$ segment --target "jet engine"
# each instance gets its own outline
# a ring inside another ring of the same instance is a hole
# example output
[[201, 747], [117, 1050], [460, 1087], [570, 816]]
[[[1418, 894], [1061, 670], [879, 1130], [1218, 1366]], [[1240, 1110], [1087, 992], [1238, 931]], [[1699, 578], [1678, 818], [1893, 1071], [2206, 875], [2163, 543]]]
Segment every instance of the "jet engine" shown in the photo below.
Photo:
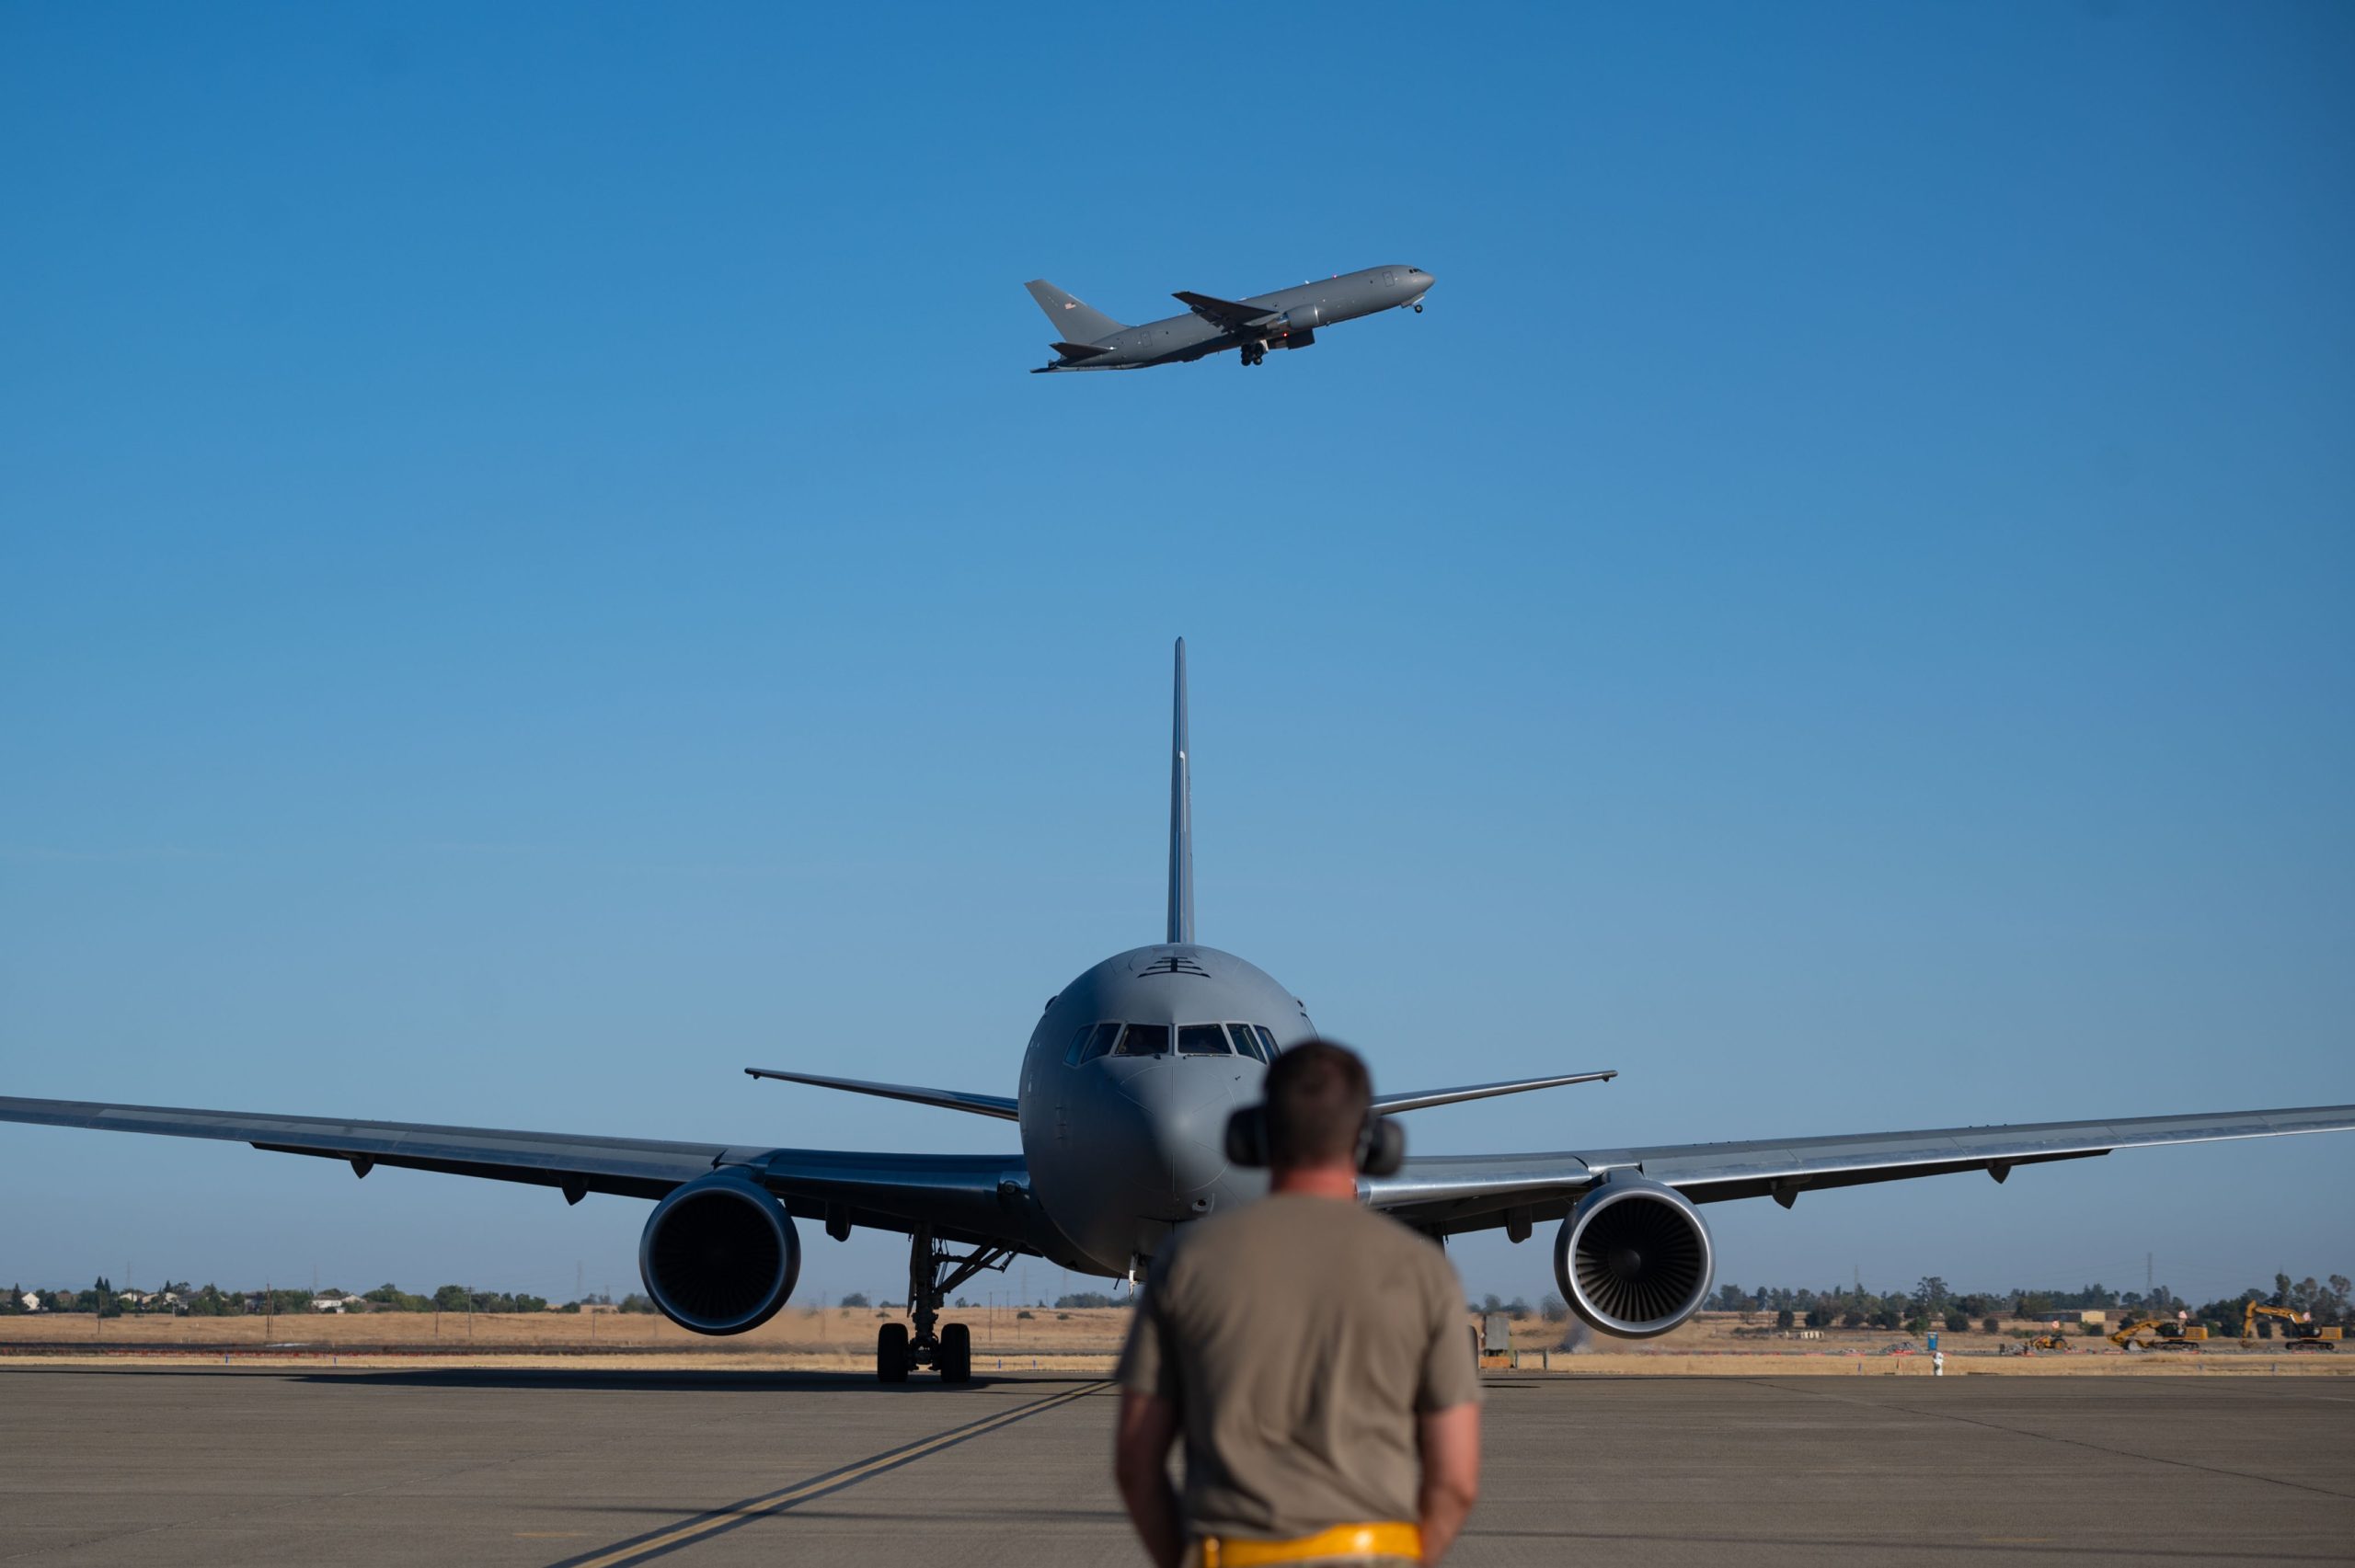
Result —
[[1270, 347], [1287, 349], [1295, 349], [1311, 346], [1315, 341], [1314, 330], [1304, 328], [1293, 328], [1287, 333], [1273, 337], [1269, 340]]
[[1671, 1188], [1646, 1179], [1614, 1174], [1580, 1199], [1557, 1235], [1555, 1268], [1563, 1297], [1580, 1319], [1599, 1331], [1624, 1337], [1648, 1338], [1668, 1333], [1690, 1318], [1704, 1304], [1714, 1268], [1710, 1235], [1695, 1206]]
[[652, 1302], [672, 1321], [695, 1333], [718, 1336], [746, 1332], [767, 1321], [786, 1302], [798, 1278], [801, 1254], [796, 1229], [780, 1201], [747, 1175], [725, 1170], [679, 1186], [656, 1206], [642, 1232], [639, 1260], [642, 1278]]

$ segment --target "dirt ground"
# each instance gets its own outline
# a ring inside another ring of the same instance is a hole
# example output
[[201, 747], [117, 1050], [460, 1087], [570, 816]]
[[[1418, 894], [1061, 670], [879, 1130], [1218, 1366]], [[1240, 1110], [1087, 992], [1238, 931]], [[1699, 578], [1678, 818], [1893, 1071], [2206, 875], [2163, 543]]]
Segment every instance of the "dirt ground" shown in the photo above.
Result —
[[[0, 1355], [259, 1360], [334, 1359], [339, 1366], [442, 1357], [473, 1364], [522, 1365], [590, 1355], [615, 1367], [706, 1365], [754, 1368], [856, 1369], [870, 1366], [876, 1328], [903, 1316], [897, 1310], [789, 1308], [754, 1332], [720, 1340], [694, 1335], [656, 1316], [609, 1312], [512, 1314], [311, 1313], [211, 1319], [151, 1316], [97, 1320], [87, 1313], [0, 1317]], [[1827, 1330], [1819, 1340], [1775, 1334], [1770, 1318], [1706, 1313], [1661, 1339], [1639, 1343], [1606, 1340], [1536, 1318], [1518, 1319], [1512, 1327], [1513, 1356], [1499, 1368], [1595, 1375], [1930, 1375], [1921, 1343], [1887, 1330]], [[2071, 1351], [2020, 1356], [2016, 1337], [1974, 1332], [1939, 1335], [1950, 1375], [2355, 1375], [2355, 1344], [2337, 1353], [2291, 1352], [2275, 1340], [2245, 1350], [2235, 1339], [2211, 1343], [2200, 1353], [2120, 1352], [2098, 1335], [2073, 1336]], [[973, 1329], [976, 1370], [1108, 1371], [1130, 1321], [1126, 1309], [1057, 1310], [1001, 1307], [950, 1312]]]

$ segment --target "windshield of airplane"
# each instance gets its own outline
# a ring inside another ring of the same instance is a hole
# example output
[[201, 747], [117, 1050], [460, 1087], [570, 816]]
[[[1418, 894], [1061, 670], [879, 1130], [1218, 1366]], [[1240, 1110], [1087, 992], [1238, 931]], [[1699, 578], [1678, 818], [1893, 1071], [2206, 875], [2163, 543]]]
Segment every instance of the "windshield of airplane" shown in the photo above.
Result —
[[1224, 1029], [1218, 1024], [1183, 1025], [1178, 1029], [1178, 1053], [1196, 1055], [1227, 1055], [1230, 1049]]
[[[1080, 1065], [1106, 1056], [1158, 1056], [1170, 1051], [1172, 1029], [1163, 1024], [1126, 1024], [1117, 1020], [1080, 1025], [1072, 1036], [1064, 1057], [1065, 1065]], [[1272, 1062], [1277, 1049], [1271, 1033], [1264, 1026], [1240, 1023], [1186, 1024], [1176, 1029], [1178, 1053], [1189, 1055], [1218, 1055], [1239, 1054], [1262, 1062]]]
[[1123, 1056], [1141, 1056], [1166, 1054], [1169, 1048], [1169, 1029], [1168, 1025], [1132, 1024], [1128, 1026], [1113, 1054]]

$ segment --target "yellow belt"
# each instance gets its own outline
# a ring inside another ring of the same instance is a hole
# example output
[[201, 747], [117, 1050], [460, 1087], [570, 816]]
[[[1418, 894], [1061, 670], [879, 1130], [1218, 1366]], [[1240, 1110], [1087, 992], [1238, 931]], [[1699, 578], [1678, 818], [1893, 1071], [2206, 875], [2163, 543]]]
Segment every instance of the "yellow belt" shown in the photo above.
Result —
[[1200, 1542], [1199, 1568], [1259, 1568], [1269, 1565], [1360, 1559], [1402, 1559], [1419, 1562], [1423, 1547], [1417, 1524], [1384, 1522], [1338, 1526], [1307, 1537], [1273, 1540], [1233, 1538], [1203, 1538]]

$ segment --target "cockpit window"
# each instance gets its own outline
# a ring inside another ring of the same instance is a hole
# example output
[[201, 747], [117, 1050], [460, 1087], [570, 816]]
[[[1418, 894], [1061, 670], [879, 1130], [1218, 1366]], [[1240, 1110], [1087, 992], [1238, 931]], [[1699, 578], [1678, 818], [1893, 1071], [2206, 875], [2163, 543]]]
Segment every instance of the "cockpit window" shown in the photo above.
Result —
[[1178, 1033], [1178, 1047], [1179, 1054], [1200, 1055], [1225, 1055], [1230, 1051], [1223, 1028], [1218, 1024], [1181, 1025]]
[[1082, 1063], [1094, 1060], [1107, 1054], [1111, 1050], [1120, 1033], [1122, 1026], [1118, 1021], [1097, 1024], [1084, 1032], [1086, 1036], [1086, 1042], [1079, 1051], [1077, 1060]]
[[1128, 1025], [1114, 1054], [1124, 1056], [1148, 1056], [1166, 1054], [1169, 1048], [1169, 1029], [1167, 1025], [1132, 1024]]
[[1075, 1065], [1083, 1059], [1083, 1050], [1094, 1030], [1094, 1025], [1083, 1024], [1073, 1035], [1063, 1060], [1066, 1066]]
[[1265, 1059], [1271, 1064], [1280, 1053], [1280, 1049], [1269, 1029], [1263, 1025], [1253, 1025], [1261, 1043]]
[[1231, 1023], [1224, 1026], [1233, 1037], [1235, 1047], [1237, 1053], [1257, 1059], [1260, 1059], [1260, 1048], [1250, 1024]]

